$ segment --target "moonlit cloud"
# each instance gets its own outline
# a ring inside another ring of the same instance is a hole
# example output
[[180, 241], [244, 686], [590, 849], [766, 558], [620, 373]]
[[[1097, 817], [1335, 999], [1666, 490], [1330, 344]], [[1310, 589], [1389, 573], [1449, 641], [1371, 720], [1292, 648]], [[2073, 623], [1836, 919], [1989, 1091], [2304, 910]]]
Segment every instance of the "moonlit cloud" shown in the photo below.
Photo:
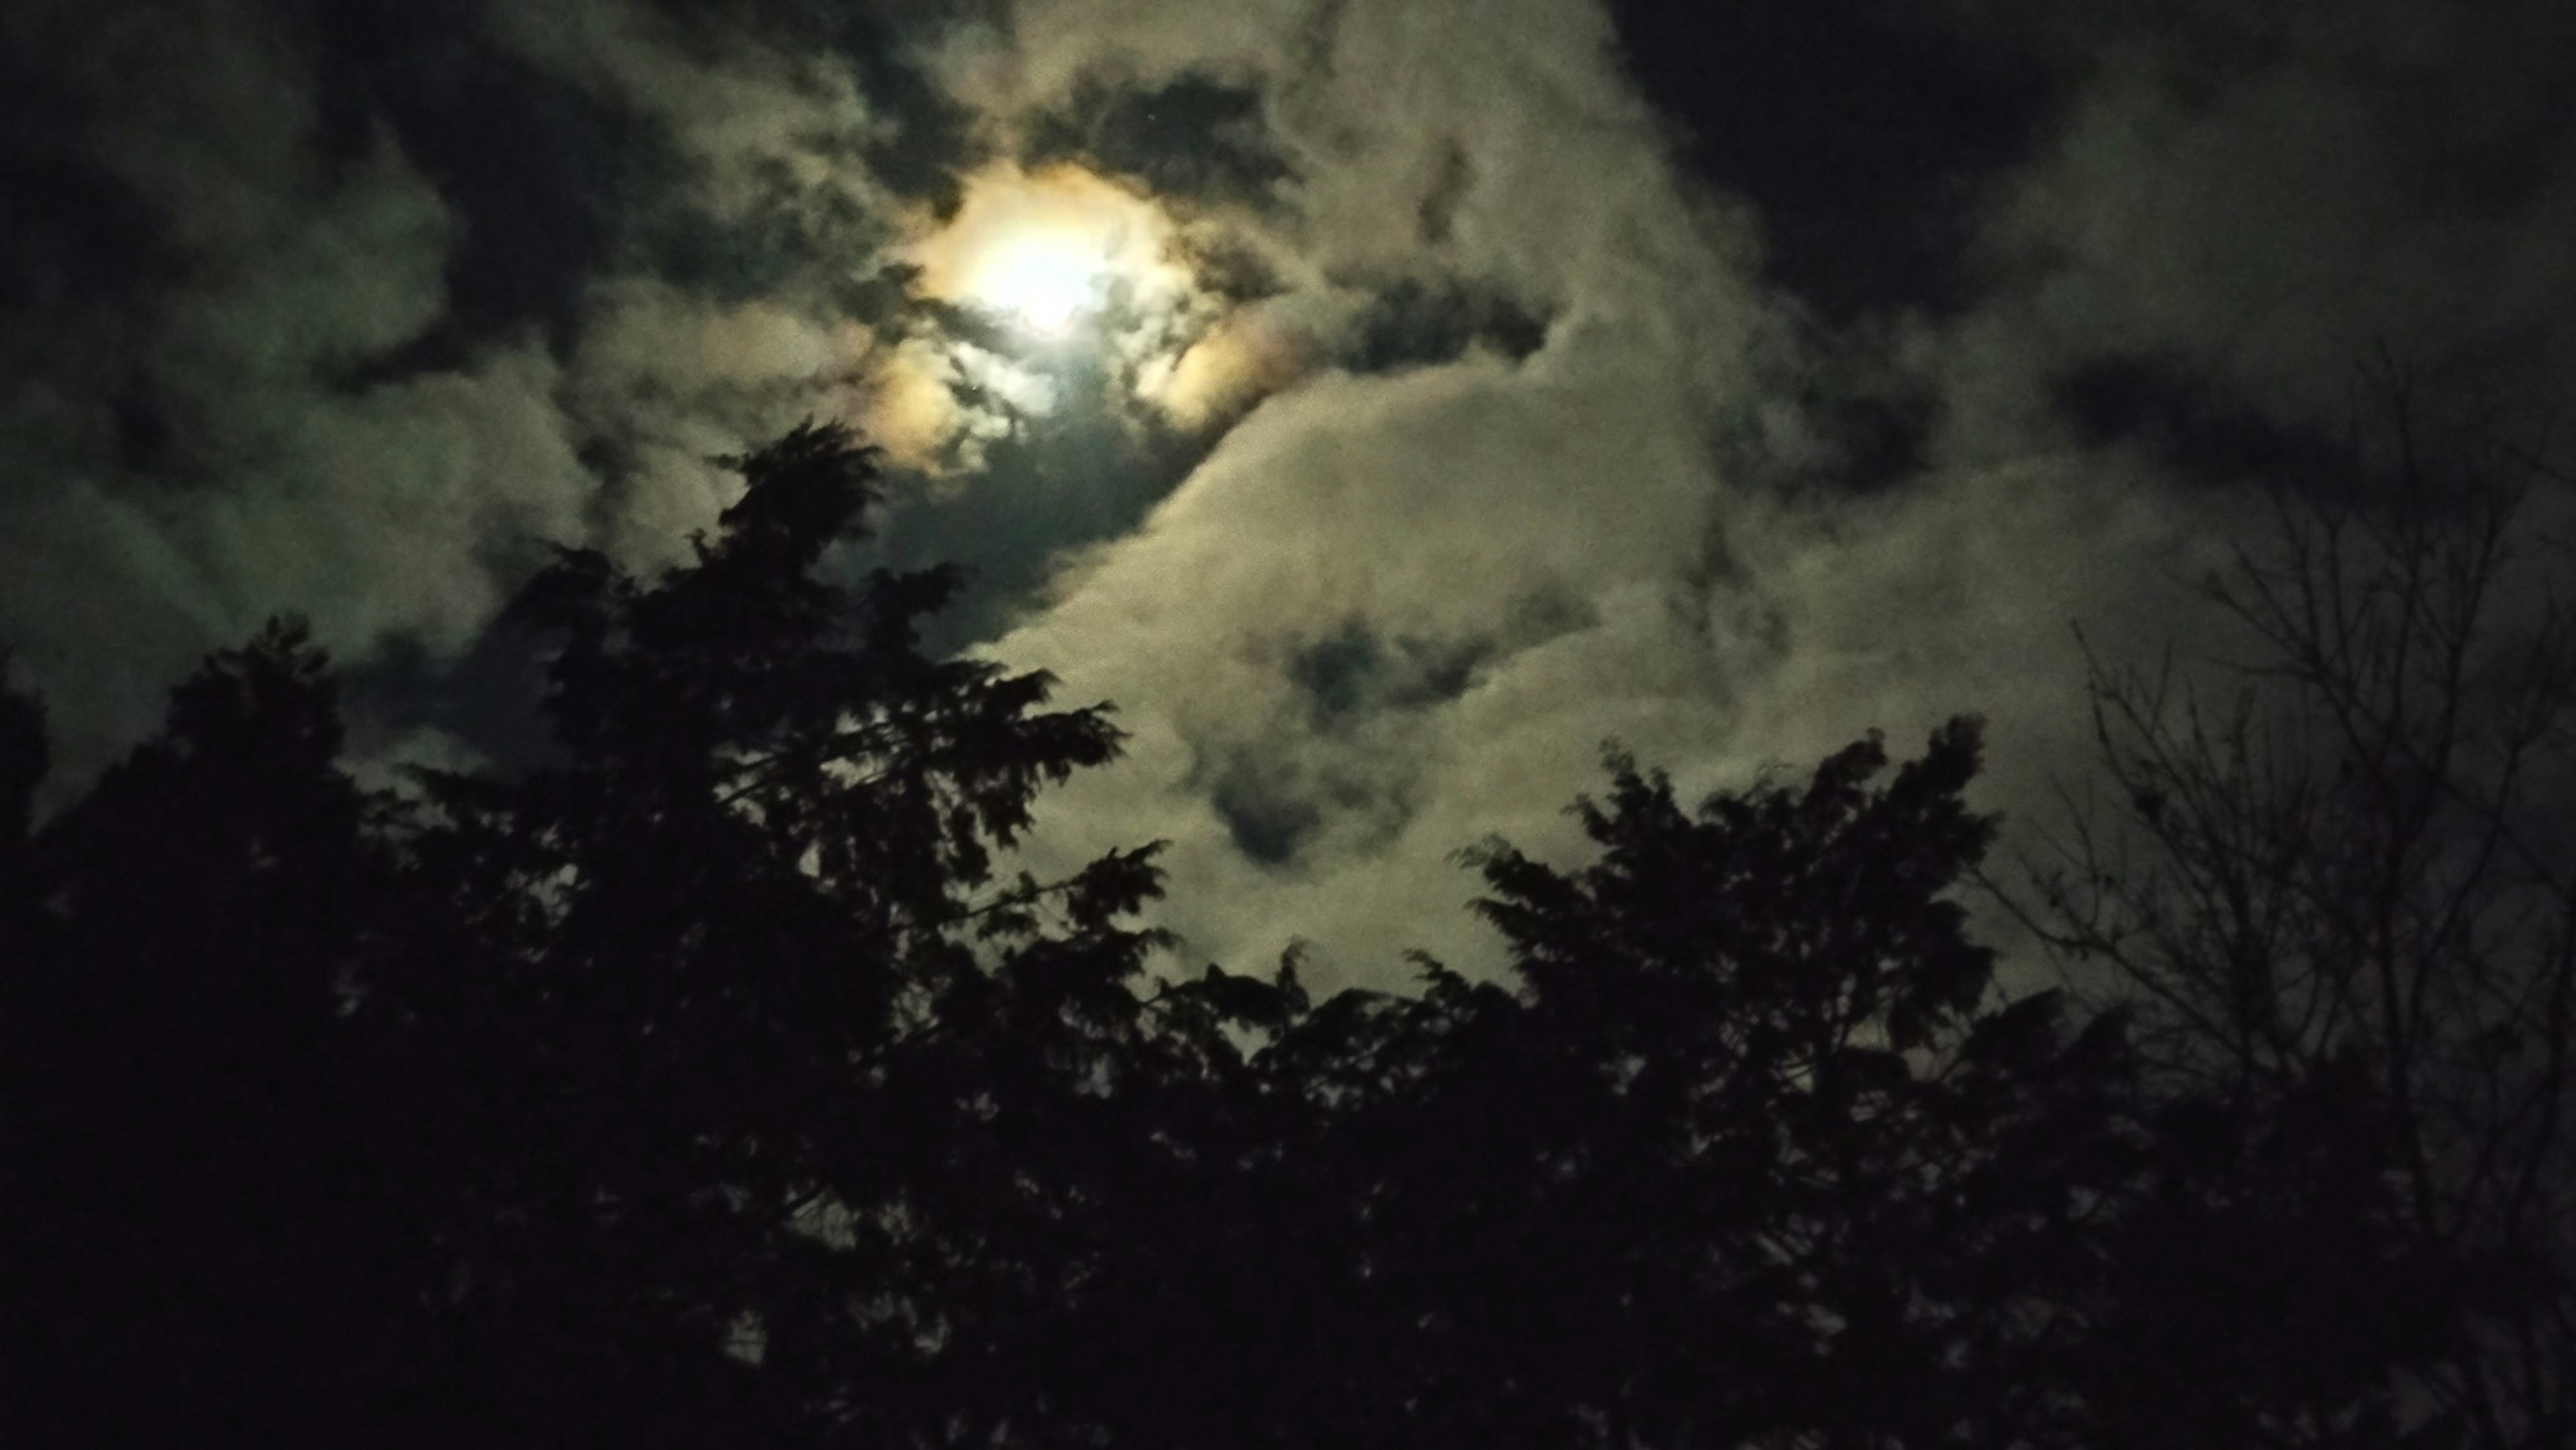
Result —
[[[1593, 0], [1268, 0], [1193, 7], [1106, 0], [832, 6], [608, 0], [323, 20], [286, 5], [88, 8], [41, 0], [0, 21], [71, 119], [8, 156], [52, 181], [11, 233], [13, 327], [0, 343], [0, 631], [50, 697], [77, 771], [146, 727], [171, 676], [279, 608], [305, 608], [355, 673], [366, 738], [439, 753], [503, 748], [499, 704], [419, 705], [508, 654], [485, 627], [544, 539], [600, 545], [641, 566], [676, 557], [733, 486], [712, 460], [810, 415], [851, 417], [884, 443], [897, 473], [883, 540], [898, 563], [961, 557], [979, 577], [950, 640], [1118, 703], [1132, 753], [1048, 800], [1033, 865], [1163, 837], [1189, 953], [1244, 964], [1311, 938], [1319, 977], [1382, 981], [1417, 944], [1472, 968], [1491, 959], [1450, 853], [1498, 830], [1545, 852], [1574, 846], [1560, 812], [1613, 736], [1702, 789], [1884, 729], [1899, 746], [1962, 709], [1993, 717], [1990, 804], [2031, 825], [2088, 752], [2071, 622], [2122, 655], [2214, 641], [2186, 586], [2246, 532], [2246, 482], [2342, 417], [2357, 355], [2385, 346], [2474, 377], [2512, 418], [2540, 419], [2570, 376], [2537, 323], [2568, 312], [2576, 162], [2552, 56], [2572, 37], [2560, 7], [2517, 3], [2442, 16], [2397, 0], [2265, 18], [2197, 0], [2136, 15], [2053, 6], [1924, 7], [1887, 30], [2026, 78], [2023, 122], [1986, 124], [1955, 175], [1867, 194], [1940, 197], [1943, 214], [1866, 220], [1959, 247], [1849, 249], [1930, 269], [1801, 292], [1834, 258], [1798, 252], [1840, 181], [1723, 157], [1839, 155], [1859, 143], [1784, 129], [1817, 106], [1724, 108], [1763, 137], [1705, 137], [1648, 99], [1612, 12]], [[1879, 69], [1719, 54], [1728, 87], [1876, 85]]]
[[[1799, 590], [1867, 590], [1822, 565], [1823, 529], [1720, 457], [1713, 421], [1767, 453], [1792, 445], [1793, 421], [1770, 401], [1763, 369], [1791, 335], [1784, 310], [1754, 276], [1760, 253], [1742, 223], [1669, 170], [1656, 125], [1623, 82], [1597, 13], [1538, 6], [1505, 22], [1354, 3], [1326, 29], [1212, 21], [1204, 56], [1114, 7], [1025, 11], [1021, 55], [970, 74], [1017, 81], [1021, 106], [1070, 84], [1059, 47], [1088, 47], [1089, 65], [1253, 76], [1290, 154], [1316, 158], [1264, 214], [1244, 219], [1310, 316], [1330, 316], [1344, 288], [1405, 282], [1495, 288], [1546, 319], [1538, 351], [1518, 360], [1483, 346], [1387, 376], [1333, 365], [1336, 327], [1279, 325], [1257, 310], [1219, 324], [1176, 367], [1167, 387], [1197, 417], [1273, 389], [1137, 532], [1093, 549], [995, 654], [1057, 670], [1077, 695], [1116, 698], [1136, 739], [1130, 762], [1066, 793], [1047, 818], [1068, 855], [1139, 835], [1171, 838], [1178, 922], [1196, 950], [1242, 956], [1310, 937], [1325, 972], [1374, 973], [1414, 944], [1478, 965], [1490, 947], [1452, 908], [1466, 892], [1449, 854], [1496, 829], [1541, 846], [1568, 844], [1559, 807], [1596, 779], [1598, 746], [1610, 736], [1706, 780], [1874, 723], [1909, 731], [1979, 701], [1921, 688], [1952, 659], [1883, 657], [1864, 700], [1781, 699], [1778, 669], [1809, 642], [1779, 632], [1820, 612]], [[2025, 609], [2029, 634], [2062, 635], [2062, 615]]]

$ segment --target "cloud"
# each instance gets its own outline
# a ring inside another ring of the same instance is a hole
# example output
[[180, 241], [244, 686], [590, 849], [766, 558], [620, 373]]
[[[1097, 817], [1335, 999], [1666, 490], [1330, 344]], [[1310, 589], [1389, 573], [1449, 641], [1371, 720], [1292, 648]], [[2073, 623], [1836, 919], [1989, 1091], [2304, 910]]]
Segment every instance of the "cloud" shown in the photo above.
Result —
[[[507, 751], [412, 698], [492, 667], [487, 621], [542, 539], [599, 543], [643, 565], [672, 558], [733, 486], [710, 461], [810, 414], [855, 416], [891, 443], [902, 476], [882, 537], [897, 563], [962, 556], [983, 573], [951, 636], [1121, 706], [1132, 755], [1047, 800], [1035, 865], [1169, 836], [1173, 919], [1198, 953], [1242, 963], [1311, 937], [1322, 975], [1385, 981], [1408, 945], [1491, 966], [1451, 852], [1500, 830], [1547, 854], [1578, 849], [1561, 811], [1614, 736], [1697, 791], [1807, 761], [1877, 726], [1901, 749], [1953, 711], [1990, 714], [1996, 769], [1982, 799], [2031, 827], [2089, 755], [2072, 621], [2115, 658], [2220, 645], [2187, 586], [2251, 528], [2245, 482], [2315, 461], [2349, 400], [2354, 354], [2384, 341], [2521, 421], [2565, 392], [2567, 362], [2534, 322], [2568, 313], [2576, 116], [2538, 56], [2563, 54], [2569, 20], [2535, 2], [2437, 16], [2399, 0], [2252, 18], [2214, 0], [2127, 11], [1953, 5], [1914, 18], [2043, 77], [2047, 101], [1979, 134], [1974, 174], [1868, 194], [1938, 197], [1938, 231], [1974, 238], [1958, 275], [1798, 292], [1797, 227], [1688, 173], [1678, 127], [1639, 93], [1609, 9], [1590, 0], [1267, 0], [1185, 7], [1117, 0], [841, 7], [598, 0], [417, 18], [373, 51], [296, 10], [239, 2], [190, 7], [13, 6], [0, 29], [54, 126], [12, 125], [0, 160], [43, 182], [1, 246], [13, 324], [0, 339], [0, 626], [53, 700], [77, 770], [147, 725], [171, 676], [276, 608], [304, 608], [360, 671], [365, 736], [385, 750]], [[1135, 200], [1171, 287], [1048, 347], [961, 310], [939, 250], [1026, 174]]]
[[[1274, 387], [1133, 534], [1097, 545], [1063, 574], [1047, 604], [991, 648], [1002, 659], [1056, 669], [1073, 696], [1116, 698], [1135, 737], [1129, 761], [1050, 805], [1051, 844], [1069, 855], [1140, 835], [1173, 838], [1174, 915], [1197, 951], [1259, 954], [1308, 935], [1341, 971], [1383, 974], [1408, 944], [1479, 958], [1485, 947], [1453, 908], [1469, 889], [1449, 853], [1500, 827], [1561, 839], [1557, 809], [1594, 776], [1600, 739], [1617, 733], [1644, 747], [1705, 753], [1723, 740], [1759, 642], [1738, 638], [1695, 582], [1726, 550], [1716, 531], [1727, 495], [1706, 432], [1753, 392], [1752, 356], [1777, 329], [1771, 305], [1751, 284], [1748, 236], [1666, 166], [1656, 126], [1618, 74], [1603, 16], [1579, 6], [1533, 5], [1507, 18], [1357, 3], [1324, 11], [1228, 12], [1193, 32], [1117, 7], [1023, 7], [1010, 42], [987, 36], [951, 52], [950, 72], [1001, 124], [1063, 100], [1096, 71], [1148, 88], [1200, 73], [1254, 89], [1291, 168], [1265, 206], [1227, 216], [1274, 269], [1280, 290], [1185, 353], [1168, 386], [1203, 417]], [[1361, 333], [1355, 291], [1489, 288], [1542, 320], [1536, 350], [1517, 357], [1482, 345], [1373, 373], [1323, 363]]]
[[2117, 351], [2172, 360], [2286, 419], [2335, 419], [2348, 403], [2356, 362], [2381, 349], [2426, 365], [2474, 358], [2486, 366], [2540, 364], [2525, 380], [2563, 396], [2567, 359], [2541, 346], [2549, 318], [2566, 314], [2576, 276], [2552, 239], [2576, 221], [2576, 125], [2551, 56], [2564, 54], [2576, 31], [2561, 7], [2519, 3], [2452, 12], [2386, 2], [2257, 18], [2223, 6], [2179, 6], [2162, 27], [2083, 36], [2095, 60], [2050, 144], [2004, 190], [1986, 225], [1989, 265], [2010, 278], [2016, 325], [2054, 362]]
[[1234, 421], [1263, 398], [1292, 386], [1316, 369], [1350, 333], [1357, 308], [1350, 299], [1294, 294], [1253, 301], [1230, 311], [1183, 350], [1140, 380], [1140, 393], [1166, 410], [1183, 428], [1202, 429]]
[[[995, 655], [1058, 670], [1074, 697], [1117, 699], [1135, 736], [1130, 760], [1052, 803], [1049, 842], [1068, 858], [1126, 839], [1172, 838], [1175, 923], [1208, 955], [1254, 956], [1309, 936], [1325, 973], [1381, 980], [1408, 944], [1489, 965], [1494, 943], [1449, 909], [1472, 888], [1449, 854], [1497, 829], [1548, 851], [1575, 847], [1559, 807], [1598, 779], [1596, 746], [1615, 736], [1697, 788], [1743, 783], [1769, 762], [1802, 764], [1874, 727], [1903, 747], [1951, 712], [1988, 714], [1998, 769], [1984, 796], [2026, 828], [2053, 813], [2052, 776], [2082, 772], [2089, 752], [2074, 622], [2115, 658], [2219, 638], [2189, 589], [2247, 523], [2238, 500], [2196, 488], [2151, 455], [2070, 427], [2056, 389], [2067, 366], [2160, 339], [2142, 284], [2221, 230], [2100, 229], [2139, 254], [2081, 258], [2046, 197], [2116, 82], [2085, 92], [2063, 137], [2003, 187], [1986, 224], [1995, 252], [2020, 258], [1982, 304], [1950, 317], [1886, 316], [1829, 336], [1765, 282], [1753, 218], [1677, 174], [1662, 128], [1625, 81], [1602, 12], [1579, 4], [1522, 6], [1505, 17], [1358, 1], [1159, 24], [1122, 5], [1022, 5], [1011, 28], [954, 42], [945, 72], [1004, 130], [1110, 74], [1143, 91], [1201, 74], [1256, 93], [1288, 170], [1260, 204], [1223, 213], [1267, 262], [1281, 311], [1424, 288], [1488, 288], [1542, 321], [1533, 351], [1478, 346], [1381, 369], [1354, 370], [1350, 323], [1288, 332], [1309, 348], [1246, 385], [1229, 377], [1238, 340], [1272, 326], [1259, 310], [1219, 326], [1173, 374], [1181, 396], [1250, 411], [1138, 529], [1084, 552]], [[1824, 484], [1865, 445], [1835, 434], [1852, 388], [1921, 399], [1928, 433], [1872, 494]], [[2089, 266], [2140, 320], [2090, 307], [2078, 292]], [[2230, 184], [2204, 158], [2174, 163], [2220, 198]]]
[[[710, 525], [729, 484], [709, 461], [813, 413], [851, 412], [883, 342], [869, 324], [891, 306], [874, 277], [907, 207], [866, 166], [902, 129], [859, 98], [848, 65], [786, 54], [748, 34], [705, 48], [639, 7], [604, 4], [494, 9], [492, 26], [402, 21], [418, 53], [389, 56], [293, 9], [240, 1], [197, 6], [12, 6], [6, 67], [51, 114], [6, 133], [10, 171], [49, 178], [12, 224], [0, 432], [0, 632], [50, 699], [68, 783], [154, 723], [163, 691], [201, 652], [239, 640], [273, 611], [301, 610], [362, 681], [381, 656], [448, 662], [465, 656], [545, 541], [603, 543], [641, 564], [674, 558], [689, 530]], [[514, 119], [513, 152], [592, 158], [664, 182], [643, 194], [609, 176], [563, 174], [469, 144], [494, 106]], [[494, 247], [523, 247], [550, 290], [511, 315]], [[497, 193], [489, 178], [590, 190], [583, 199]], [[600, 229], [586, 241], [519, 225], [518, 211]]]
[[[555, 369], [540, 352], [501, 348], [440, 375], [369, 381], [369, 366], [422, 334], [440, 317], [452, 222], [439, 197], [384, 134], [367, 135], [343, 155], [326, 154], [311, 84], [291, 46], [248, 11], [223, 6], [133, 10], [109, 26], [59, 8], [18, 18], [49, 36], [83, 124], [65, 128], [73, 157], [138, 219], [158, 265], [90, 295], [58, 294], [22, 312], [6, 360], [11, 410], [0, 432], [10, 525], [0, 546], [0, 624], [48, 695], [74, 771], [157, 715], [158, 692], [201, 651], [240, 638], [272, 611], [310, 610], [330, 642], [359, 656], [391, 633], [414, 633], [452, 645], [472, 636], [494, 604], [485, 551], [528, 529], [578, 533], [579, 471], [548, 397]], [[88, 217], [76, 204], [55, 220], [77, 231]]]
[[649, 8], [613, 0], [564, 0], [546, 5], [495, 7], [494, 38], [522, 56], [619, 104], [660, 120], [691, 165], [685, 180], [690, 197], [730, 221], [750, 221], [785, 196], [810, 209], [883, 222], [897, 207], [865, 161], [872, 148], [890, 138], [895, 126], [864, 99], [848, 64], [829, 54], [790, 54], [746, 32], [686, 32]]

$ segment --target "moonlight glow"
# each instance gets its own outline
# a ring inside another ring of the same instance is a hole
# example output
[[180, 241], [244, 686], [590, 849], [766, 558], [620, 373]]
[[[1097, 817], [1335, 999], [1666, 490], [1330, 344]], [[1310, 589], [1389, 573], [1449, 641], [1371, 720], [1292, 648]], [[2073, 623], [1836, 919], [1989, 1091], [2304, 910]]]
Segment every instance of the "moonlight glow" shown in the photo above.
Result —
[[1039, 337], [1063, 338], [1116, 291], [1141, 308], [1169, 306], [1186, 292], [1186, 278], [1165, 256], [1171, 224], [1151, 201], [1078, 168], [1057, 168], [1031, 175], [1005, 166], [973, 179], [954, 218], [912, 246], [912, 255], [924, 268], [923, 286], [932, 295], [990, 312]]
[[1012, 317], [1035, 334], [1052, 337], [1066, 333], [1085, 310], [1096, 304], [1110, 268], [1110, 258], [1093, 253], [1085, 244], [1089, 239], [1075, 233], [1033, 229], [1029, 234], [1006, 241], [985, 256], [966, 279], [966, 292], [972, 299]]

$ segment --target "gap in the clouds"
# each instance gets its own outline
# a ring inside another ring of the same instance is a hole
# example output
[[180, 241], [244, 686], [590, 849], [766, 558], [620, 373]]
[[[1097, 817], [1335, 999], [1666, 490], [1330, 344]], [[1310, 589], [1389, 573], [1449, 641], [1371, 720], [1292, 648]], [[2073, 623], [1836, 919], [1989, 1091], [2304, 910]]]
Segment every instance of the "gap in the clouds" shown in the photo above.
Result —
[[1950, 308], [1971, 300], [1965, 262], [1979, 189], [2029, 153], [2054, 102], [2052, 83], [2031, 59], [1980, 45], [1948, 27], [1939, 7], [1903, 6], [1892, 0], [1761, 0], [1716, 5], [1697, 0], [1614, 0], [1612, 7], [1628, 66], [1652, 102], [1684, 127], [1682, 156], [1711, 185], [1751, 200], [1763, 217], [1771, 275], [1825, 315], [1839, 320], [1894, 307]]
[[[897, 471], [896, 503], [883, 522], [882, 543], [888, 560], [904, 568], [947, 559], [968, 567], [972, 582], [966, 597], [935, 623], [941, 647], [959, 647], [994, 636], [1037, 600], [1064, 560], [1134, 529], [1220, 443], [1226, 428], [1195, 430], [1178, 427], [1135, 399], [1123, 364], [1103, 351], [1073, 347], [1028, 354], [1056, 392], [1054, 406], [1042, 412], [1005, 411], [1009, 423], [1000, 436], [978, 441], [975, 463], [946, 478]], [[1384, 285], [1332, 362], [1353, 373], [1379, 374], [1451, 362], [1480, 349], [1519, 362], [1544, 345], [1547, 323], [1496, 291], [1445, 280], [1434, 284], [1404, 278]], [[1013, 348], [1014, 342], [965, 311], [928, 300], [910, 304], [938, 332], [993, 349]]]
[[[2057, 374], [2050, 395], [2071, 434], [2089, 447], [2124, 447], [2154, 462], [2179, 481], [2213, 489], [2275, 489], [2329, 506], [2392, 506], [2433, 458], [2482, 459], [2481, 467], [2523, 467], [2526, 439], [2548, 439], [2560, 414], [2565, 357], [2537, 333], [2480, 339], [2448, 348], [2363, 357], [2351, 368], [2342, 402], [2319, 403], [2271, 395], [2214, 361], [2197, 361], [2175, 352], [2110, 352], [2072, 364]], [[2466, 506], [2477, 491], [2460, 487], [2431, 500], [2445, 506]]]
[[903, 569], [951, 561], [969, 570], [969, 589], [953, 608], [927, 623], [934, 652], [957, 649], [998, 634], [1035, 601], [1066, 556], [1133, 530], [1205, 458], [1216, 438], [1172, 429], [1124, 397], [1125, 386], [1106, 357], [1076, 349], [1058, 356], [1050, 369], [1057, 405], [1044, 413], [1014, 413], [1004, 435], [983, 441], [974, 467], [946, 477], [899, 469], [893, 472], [893, 503], [879, 520], [879, 547], [886, 562]]
[[1699, 432], [1713, 464], [1730, 489], [1801, 498], [1878, 495], [1919, 480], [1934, 461], [1934, 441], [1945, 421], [1941, 382], [1905, 360], [1901, 342], [1873, 322], [1838, 327], [1807, 316], [1754, 358], [1754, 385], [1711, 413]]
[[1833, 447], [1831, 468], [1818, 473], [1842, 490], [1870, 494], [1891, 488], [1919, 475], [1929, 462], [1929, 443], [1940, 414], [1938, 398], [1928, 387], [1873, 394], [1814, 393], [1800, 400]]
[[[719, 216], [693, 205], [665, 205], [636, 220], [620, 259], [632, 270], [722, 305], [737, 305], [792, 296], [813, 272], [831, 275], [823, 300], [846, 311], [868, 295], [846, 277], [846, 259], [866, 257], [891, 234], [888, 228], [843, 199], [818, 198], [782, 182], [767, 190], [743, 217]], [[875, 323], [882, 317], [866, 315], [859, 320]]]
[[1355, 615], [1315, 638], [1288, 645], [1278, 668], [1297, 706], [1273, 720], [1273, 733], [1260, 739], [1205, 746], [1193, 772], [1195, 782], [1240, 854], [1263, 869], [1284, 870], [1301, 866], [1313, 841], [1329, 829], [1343, 833], [1360, 851], [1382, 846], [1397, 838], [1415, 814], [1422, 760], [1414, 751], [1389, 751], [1370, 727], [1391, 718], [1423, 714], [1464, 697], [1501, 662], [1538, 645], [1599, 623], [1589, 603], [1564, 590], [1538, 589], [1524, 595], [1501, 613], [1491, 631], [1453, 638], [1389, 631]]
[[1266, 869], [1291, 867], [1305, 845], [1324, 825], [1325, 811], [1320, 804], [1264, 768], [1248, 751], [1237, 755], [1205, 784], [1208, 804], [1226, 830], [1233, 845], [1245, 858]]
[[7, 199], [6, 225], [0, 225], [0, 317], [18, 323], [136, 294], [175, 268], [178, 260], [159, 221], [143, 199], [81, 152], [89, 104], [66, 86], [48, 59], [0, 44], [0, 196]]
[[1361, 319], [1353, 342], [1342, 362], [1351, 371], [1361, 373], [1389, 372], [1452, 361], [1481, 346], [1514, 362], [1525, 360], [1544, 344], [1549, 323], [1499, 291], [1444, 278], [1429, 283], [1406, 277], [1380, 289]]
[[1504, 645], [1496, 638], [1446, 640], [1383, 634], [1355, 617], [1338, 630], [1293, 652], [1283, 673], [1306, 704], [1307, 724], [1326, 733], [1373, 711], [1423, 708], [1457, 698]]
[[1309, 864], [1313, 846], [1328, 832], [1351, 851], [1364, 854], [1384, 849], [1397, 839], [1418, 810], [1417, 764], [1326, 752], [1287, 753], [1272, 742], [1211, 750], [1200, 763], [1194, 781], [1241, 856], [1267, 872], [1293, 872]]
[[1837, 329], [1819, 326], [1806, 329], [1791, 363], [1761, 391], [1793, 407], [1804, 437], [1788, 448], [1766, 430], [1758, 407], [1735, 418], [1737, 436], [1718, 440], [1716, 451], [1730, 463], [1729, 476], [1748, 483], [1775, 474], [1794, 491], [1867, 495], [1896, 488], [1920, 476], [1930, 462], [1932, 439], [1943, 418], [1941, 392], [1935, 380], [1896, 362], [1894, 344], [1868, 327]]
[[2065, 369], [2052, 383], [2052, 400], [2080, 443], [2096, 447], [2117, 445], [2137, 449], [2186, 480], [2220, 486], [2257, 478], [2295, 487], [2348, 478], [2351, 468], [2340, 435], [2323, 424], [2307, 426], [2273, 417], [2230, 393], [2217, 378], [2177, 357], [2124, 351], [2086, 359]]
[[1106, 175], [1131, 179], [1166, 201], [1220, 201], [1258, 208], [1270, 203], [1273, 188], [1291, 173], [1267, 130], [1258, 93], [1202, 75], [1187, 75], [1148, 90], [1116, 85], [1095, 76], [1080, 81], [1066, 107], [1037, 118], [1031, 125], [1022, 162], [1032, 170], [1060, 161], [1079, 164]]
[[139, 369], [130, 373], [109, 392], [106, 403], [110, 419], [114, 458], [119, 468], [134, 474], [160, 474], [180, 462], [180, 428], [169, 402], [148, 375]]

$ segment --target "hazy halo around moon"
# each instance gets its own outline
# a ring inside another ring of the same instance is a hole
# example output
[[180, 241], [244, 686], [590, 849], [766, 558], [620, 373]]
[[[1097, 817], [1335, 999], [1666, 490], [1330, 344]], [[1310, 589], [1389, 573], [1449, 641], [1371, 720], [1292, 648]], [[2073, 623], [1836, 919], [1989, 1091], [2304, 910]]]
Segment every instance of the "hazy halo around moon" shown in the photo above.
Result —
[[[958, 208], [944, 219], [924, 215], [896, 255], [919, 270], [911, 283], [916, 295], [964, 309], [1019, 343], [937, 324], [881, 357], [866, 383], [868, 425], [909, 466], [949, 476], [980, 458], [978, 440], [1008, 432], [1011, 415], [1049, 413], [1067, 376], [1089, 374], [1184, 429], [1197, 430], [1238, 414], [1252, 399], [1294, 381], [1312, 361], [1300, 329], [1249, 312], [1202, 288], [1185, 258], [1184, 225], [1146, 192], [1070, 163], [1029, 170], [1005, 161], [968, 178]], [[1099, 366], [1067, 369], [1085, 357]]]

